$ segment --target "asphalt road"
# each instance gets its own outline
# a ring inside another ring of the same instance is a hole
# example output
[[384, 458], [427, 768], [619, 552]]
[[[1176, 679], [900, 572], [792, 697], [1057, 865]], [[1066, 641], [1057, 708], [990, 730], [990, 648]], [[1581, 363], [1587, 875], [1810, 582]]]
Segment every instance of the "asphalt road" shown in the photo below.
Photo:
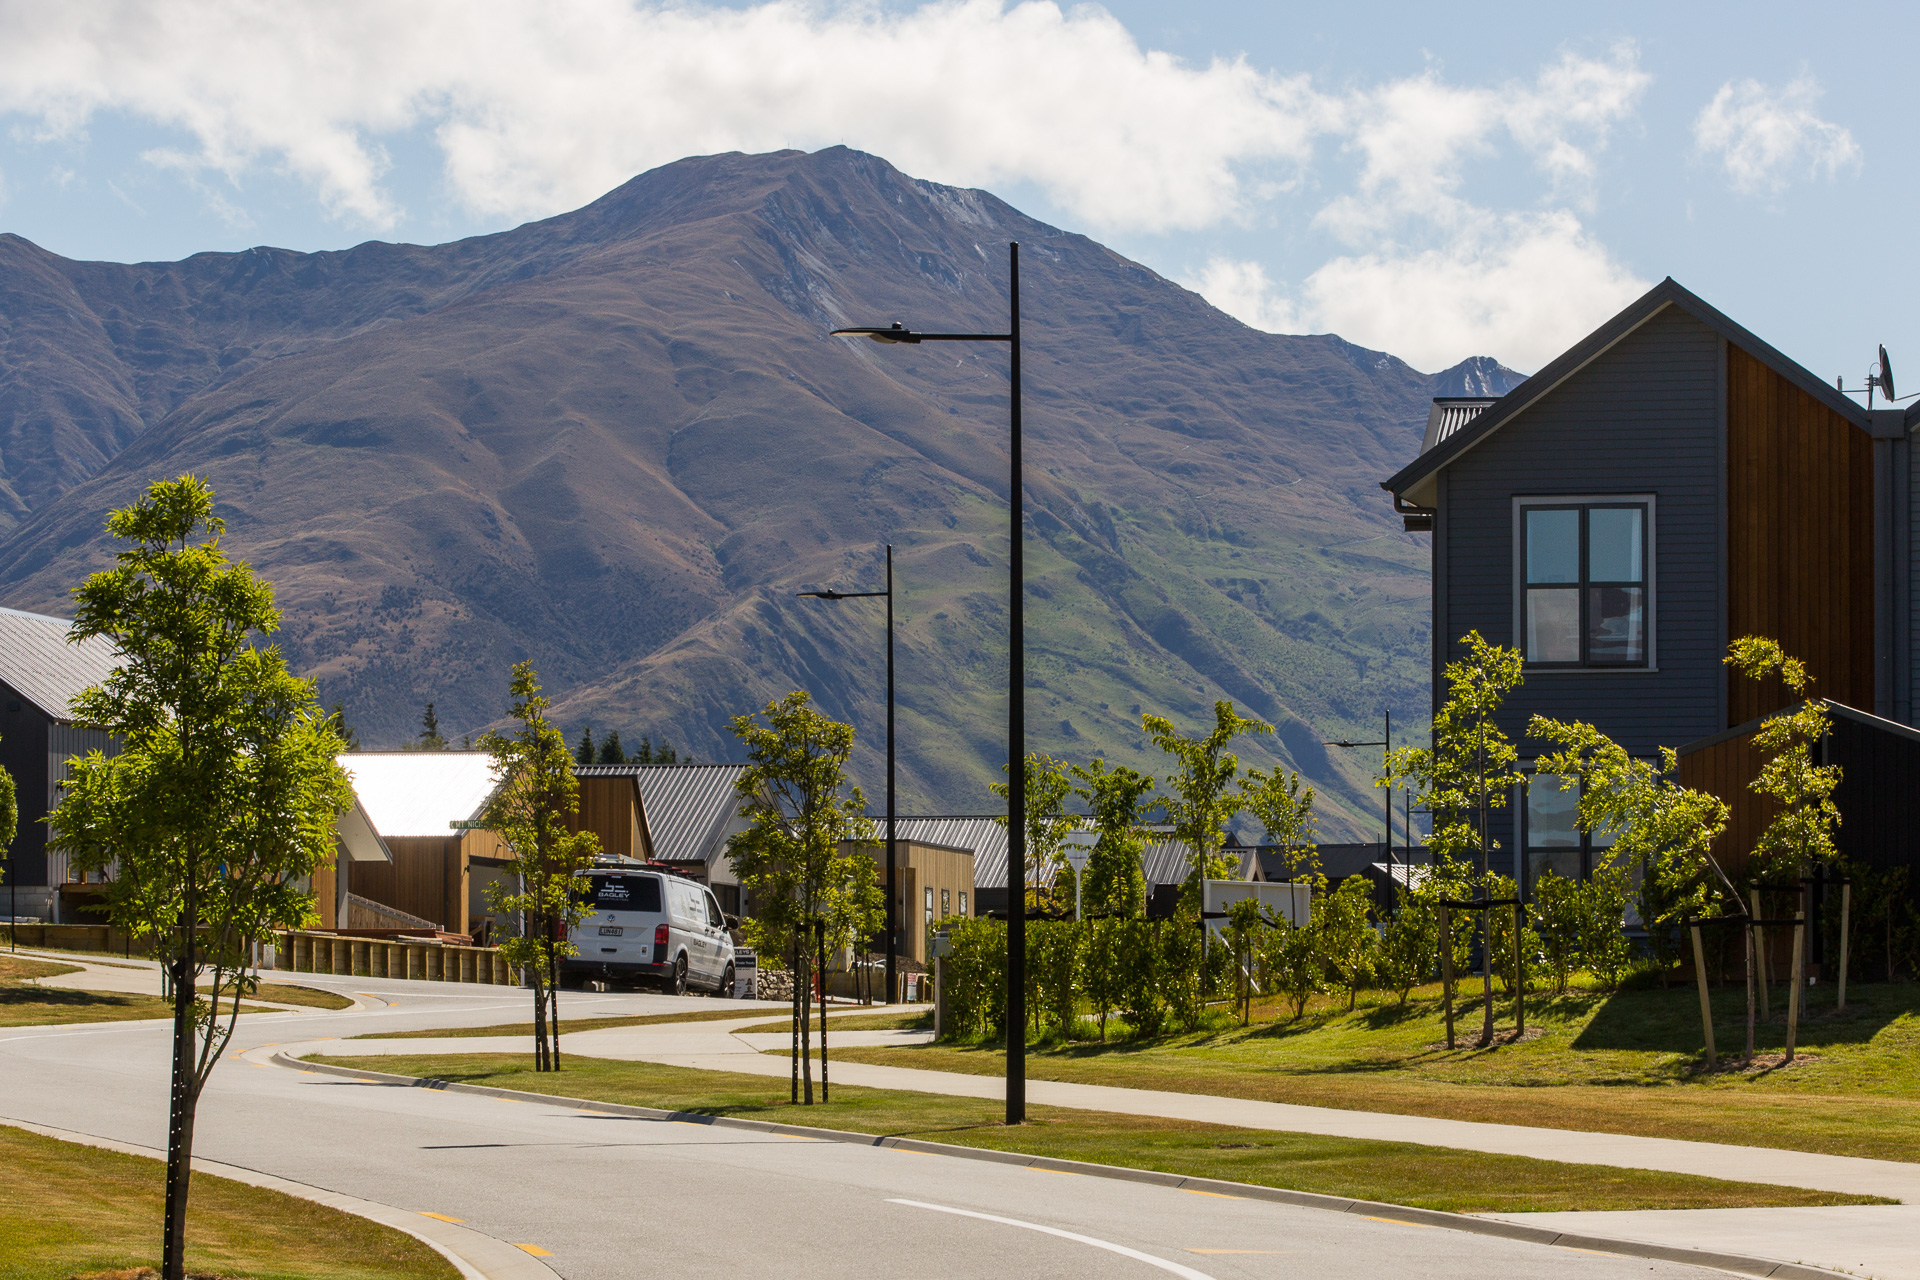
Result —
[[[626, 1280], [635, 1276], [981, 1277], [1284, 1277], [1559, 1278], [1702, 1276], [1722, 1273], [1335, 1213], [933, 1155], [582, 1112], [571, 1108], [361, 1082], [240, 1060], [248, 1048], [334, 1036], [518, 1020], [530, 1012], [524, 992], [341, 977], [315, 981], [387, 1000], [380, 1010], [248, 1015], [201, 1104], [195, 1154], [418, 1212], [448, 1215], [496, 1237], [548, 1250], [547, 1264], [571, 1280]], [[164, 1146], [167, 1029], [148, 1023], [0, 1030], [0, 1115], [128, 1142]], [[706, 999], [584, 994], [565, 997], [569, 1017], [716, 1008]]]

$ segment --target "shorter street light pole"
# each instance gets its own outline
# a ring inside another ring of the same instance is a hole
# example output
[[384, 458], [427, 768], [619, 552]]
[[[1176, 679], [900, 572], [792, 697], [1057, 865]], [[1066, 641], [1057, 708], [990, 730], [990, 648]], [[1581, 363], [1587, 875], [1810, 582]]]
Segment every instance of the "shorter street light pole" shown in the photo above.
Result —
[[886, 794], [887, 823], [886, 870], [886, 948], [885, 981], [886, 1003], [891, 1005], [897, 998], [897, 947], [898, 919], [896, 775], [895, 728], [895, 650], [893, 549], [890, 543], [886, 548], [886, 590], [874, 592], [840, 592], [829, 590], [798, 592], [797, 596], [835, 601], [858, 598], [886, 598], [886, 733], [887, 771]]
[[[1384, 724], [1383, 739], [1378, 741], [1328, 741], [1322, 745], [1346, 748], [1378, 746], [1383, 747], [1383, 777], [1386, 781], [1385, 814], [1385, 849], [1389, 881], [1394, 879], [1395, 861], [1393, 851], [1392, 796], [1390, 750], [1391, 734], [1391, 716], [1389, 710], [1383, 712]], [[1411, 844], [1410, 831], [1408, 838]]]

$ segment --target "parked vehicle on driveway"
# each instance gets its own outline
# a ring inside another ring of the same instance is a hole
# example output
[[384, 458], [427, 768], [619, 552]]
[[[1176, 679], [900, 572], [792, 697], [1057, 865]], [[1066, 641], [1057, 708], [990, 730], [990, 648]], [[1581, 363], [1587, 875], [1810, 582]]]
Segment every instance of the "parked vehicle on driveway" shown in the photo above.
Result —
[[576, 986], [595, 980], [611, 985], [650, 985], [672, 995], [695, 989], [731, 997], [735, 983], [734, 945], [715, 896], [704, 885], [676, 873], [656, 870], [599, 867], [578, 873], [581, 893], [592, 909], [571, 932], [577, 955], [561, 960], [562, 984]]

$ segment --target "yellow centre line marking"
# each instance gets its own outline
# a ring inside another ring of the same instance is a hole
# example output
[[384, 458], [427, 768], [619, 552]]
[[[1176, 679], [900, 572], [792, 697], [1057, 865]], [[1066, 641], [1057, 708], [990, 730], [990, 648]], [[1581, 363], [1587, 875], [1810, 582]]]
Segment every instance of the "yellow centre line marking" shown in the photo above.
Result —
[[1557, 1246], [1569, 1251], [1578, 1252], [1592, 1256], [1605, 1257], [1614, 1257], [1621, 1256], [1605, 1252], [1586, 1249], [1573, 1246]]
[[418, 1216], [422, 1216], [450, 1223], [463, 1224], [466, 1220], [461, 1219], [442, 1214], [422, 1211]]
[[552, 1256], [551, 1252], [533, 1244], [527, 1243], [515, 1243], [515, 1247], [520, 1249], [533, 1256], [539, 1257]]
[[1195, 1194], [1217, 1198], [1236, 1199], [1243, 1199], [1244, 1197], [1222, 1193], [1217, 1193], [1204, 1190], [1188, 1188], [1179, 1188], [1187, 1194]]
[[1075, 1171], [1051, 1169], [1043, 1167], [1029, 1166], [1029, 1171], [1048, 1173], [1066, 1176], [1085, 1176]]
[[1383, 1217], [1378, 1217], [1370, 1215], [1361, 1215], [1364, 1219], [1372, 1221], [1432, 1229], [1434, 1224], [1419, 1223]]

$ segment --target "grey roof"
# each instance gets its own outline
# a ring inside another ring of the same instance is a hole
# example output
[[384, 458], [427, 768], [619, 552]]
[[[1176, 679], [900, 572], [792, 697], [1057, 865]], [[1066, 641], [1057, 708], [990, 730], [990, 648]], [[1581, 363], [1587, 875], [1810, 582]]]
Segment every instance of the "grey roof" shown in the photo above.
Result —
[[1497, 402], [1498, 397], [1437, 397], [1433, 399], [1422, 447], [1423, 453], [1449, 438], [1457, 431], [1469, 423], [1483, 411]]
[[[1670, 305], [1688, 313], [1831, 409], [1863, 429], [1874, 429], [1869, 411], [1668, 277], [1588, 335], [1445, 438], [1431, 443], [1414, 461], [1380, 484], [1382, 488], [1418, 504], [1427, 498], [1432, 476], [1520, 414]], [[1920, 422], [1920, 403], [1898, 412], [1907, 431]]]
[[[974, 850], [974, 881], [976, 888], [1005, 888], [1007, 881], [1008, 839], [1000, 819], [994, 815], [901, 815], [898, 819], [898, 838]], [[1141, 857], [1148, 884], [1175, 883], [1185, 880], [1191, 852], [1187, 844], [1163, 833], [1156, 833]], [[884, 838], [884, 814], [876, 816], [881, 825], [880, 835]]]
[[645, 824], [656, 859], [671, 862], [706, 862], [712, 857], [738, 815], [737, 782], [748, 766], [741, 764], [627, 764], [576, 766], [575, 774], [584, 777], [634, 777], [639, 787]]
[[71, 700], [85, 688], [100, 683], [120, 665], [113, 643], [101, 637], [92, 637], [76, 645], [66, 641], [73, 624], [68, 620], [0, 607], [0, 679], [49, 717], [58, 721], [72, 722]]

